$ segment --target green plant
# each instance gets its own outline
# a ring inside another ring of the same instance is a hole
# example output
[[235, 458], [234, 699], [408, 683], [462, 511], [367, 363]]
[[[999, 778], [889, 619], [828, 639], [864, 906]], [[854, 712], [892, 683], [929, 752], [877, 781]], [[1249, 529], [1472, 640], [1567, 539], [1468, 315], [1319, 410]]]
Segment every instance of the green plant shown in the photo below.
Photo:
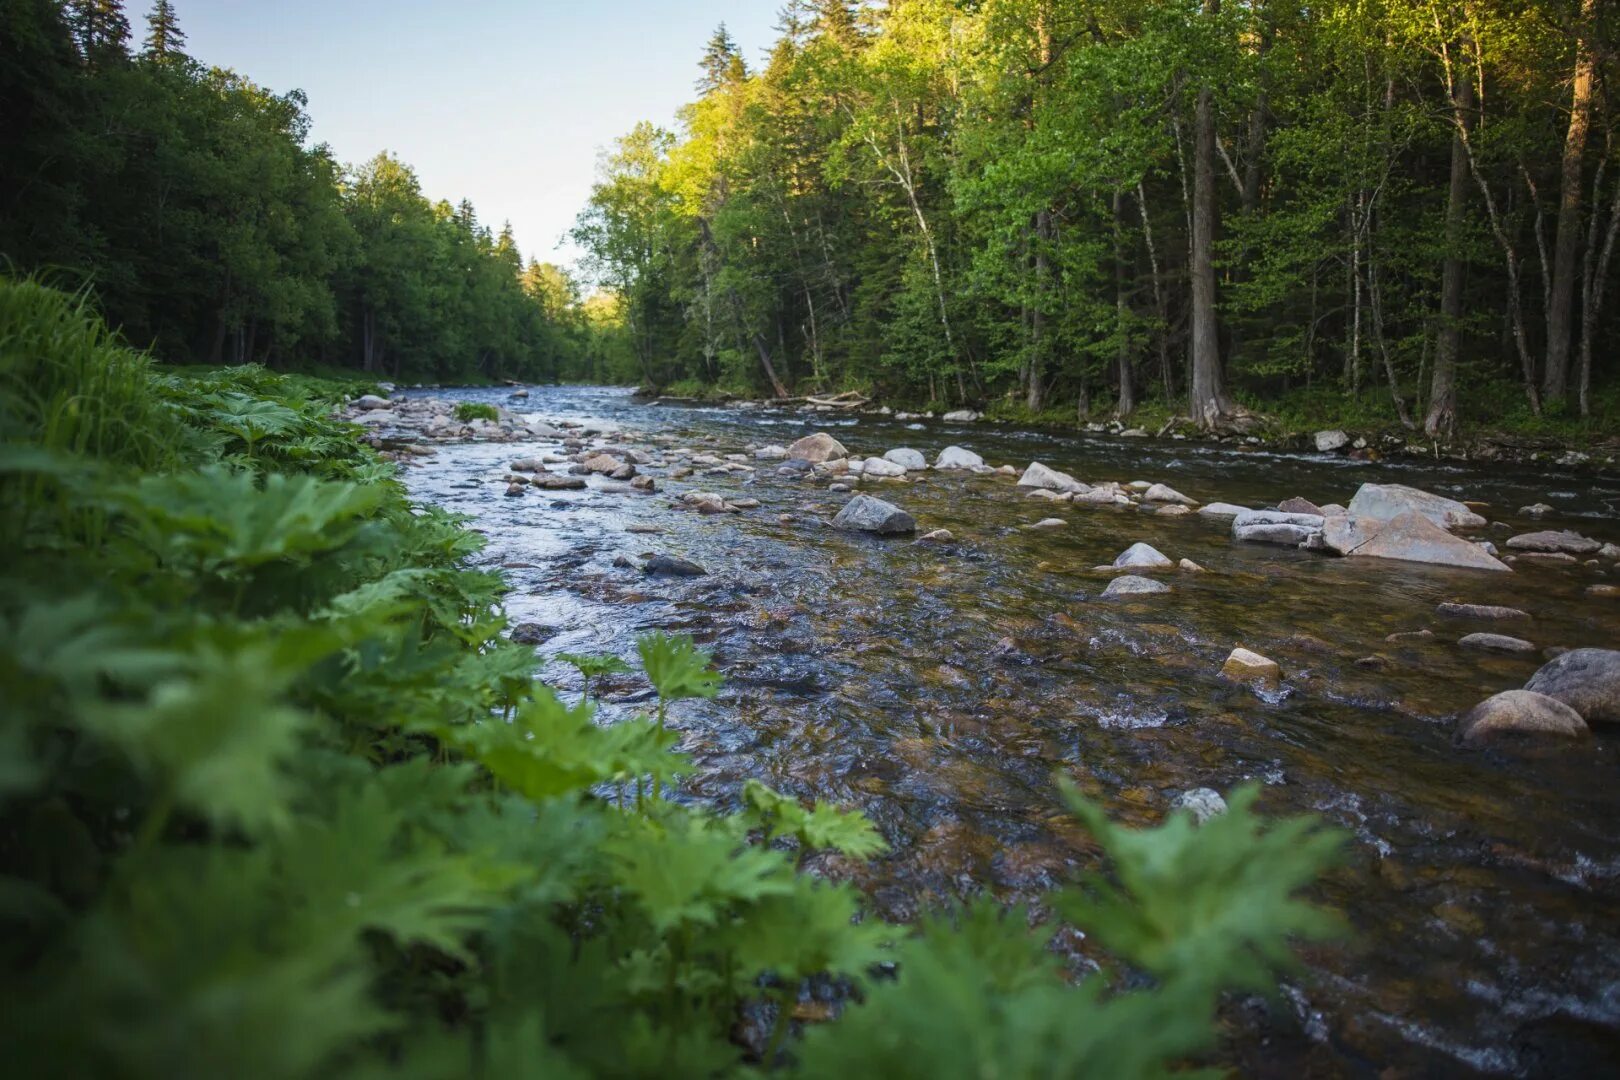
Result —
[[492, 405], [482, 403], [466, 402], [456, 404], [455, 411], [456, 418], [463, 423], [470, 423], [476, 420], [496, 421], [499, 417], [498, 410]]
[[[1332, 925], [1296, 894], [1330, 858], [1338, 839], [1302, 820], [1263, 826], [1250, 791], [1234, 794], [1228, 813], [1195, 830], [1184, 814], [1143, 833], [1115, 828], [1091, 804], [1069, 797], [1112, 861], [1112, 871], [1054, 895], [1050, 907], [1155, 981], [1147, 987], [1100, 975], [1070, 988], [1044, 946], [1051, 931], [987, 903], [940, 913], [912, 932], [864, 916], [858, 891], [799, 872], [806, 853], [832, 848], [855, 860], [880, 856], [886, 843], [861, 815], [747, 784], [735, 815], [661, 797], [690, 768], [667, 721], [669, 702], [714, 696], [720, 679], [690, 639], [650, 633], [637, 646], [658, 707], [605, 725], [588, 699], [569, 705], [536, 681], [534, 653], [503, 638], [499, 578], [467, 568], [480, 541], [450, 515], [411, 505], [372, 455], [327, 416], [321, 388], [255, 371], [176, 379], [143, 366], [123, 393], [183, 433], [158, 454], [144, 431], [113, 425], [87, 444], [56, 444], [47, 413], [17, 413], [0, 446], [0, 503], [11, 555], [0, 568], [0, 983], [0, 1039], [17, 1074], [306, 1077], [312, 1075], [716, 1075], [755, 1065], [786, 1071], [945, 1076], [1156, 1075], [1209, 1044], [1217, 992], [1267, 985], [1292, 938], [1322, 936]], [[34, 354], [40, 386], [54, 379], [72, 396], [72, 371], [132, 362], [119, 345], [64, 337]], [[811, 977], [847, 987], [845, 1016], [794, 1040], [793, 1007]], [[768, 1047], [745, 1049], [731, 1035], [743, 1010], [764, 1006], [776, 1018]], [[9, 319], [57, 317], [49, 302], [20, 317], [0, 281], [0, 309]], [[571, 657], [584, 674], [620, 670], [621, 661]], [[32, 331], [0, 322], [0, 341]], [[637, 800], [608, 797], [634, 784]]]

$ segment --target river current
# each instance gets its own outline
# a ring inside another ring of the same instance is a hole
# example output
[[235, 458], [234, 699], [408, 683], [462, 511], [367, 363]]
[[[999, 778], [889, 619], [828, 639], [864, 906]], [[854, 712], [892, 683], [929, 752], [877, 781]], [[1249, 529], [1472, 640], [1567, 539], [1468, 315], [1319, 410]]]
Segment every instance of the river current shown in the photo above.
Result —
[[[1068, 777], [1127, 823], [1157, 823], [1183, 791], [1259, 780], [1268, 813], [1315, 812], [1353, 834], [1347, 859], [1316, 889], [1355, 929], [1350, 941], [1312, 948], [1277, 1000], [1238, 999], [1223, 1014], [1230, 1065], [1257, 1076], [1590, 1075], [1620, 1058], [1620, 734], [1529, 752], [1454, 748], [1454, 717], [1493, 692], [1521, 686], [1546, 658], [1462, 649], [1462, 635], [1499, 629], [1547, 646], [1620, 648], [1620, 600], [1586, 595], [1586, 585], [1620, 579], [1614, 567], [1518, 561], [1511, 576], [1233, 543], [1227, 521], [1051, 504], [1027, 498], [1010, 477], [931, 472], [906, 485], [864, 485], [956, 539], [945, 546], [834, 531], [826, 525], [846, 497], [760, 462], [756, 476], [659, 478], [660, 494], [557, 491], [504, 498], [509, 462], [538, 452], [535, 443], [443, 443], [404, 474], [414, 497], [467, 515], [489, 541], [481, 559], [506, 573], [510, 621], [552, 628], [538, 651], [553, 686], [579, 688], [558, 652], [614, 653], [633, 661], [635, 634], [653, 628], [690, 633], [712, 654], [727, 683], [717, 700], [681, 703], [670, 715], [698, 769], [680, 795], [729, 806], [746, 779], [864, 810], [895, 849], [869, 865], [820, 860], [814, 869], [858, 883], [880, 916], [905, 921], [933, 902], [984, 893], [1026, 903], [1095, 858], [1095, 849], [1060, 809], [1055, 777]], [[532, 388], [526, 402], [494, 389], [428, 392], [612, 433], [671, 437], [701, 452], [734, 453], [824, 429], [861, 457], [908, 445], [929, 456], [954, 443], [1021, 471], [1033, 459], [1087, 481], [1163, 481], [1196, 500], [1265, 507], [1292, 496], [1346, 504], [1361, 482], [1396, 482], [1487, 504], [1495, 540], [1535, 528], [1573, 528], [1600, 540], [1620, 540], [1620, 480], [1439, 462], [1366, 464], [1339, 457], [938, 422], [647, 402], [615, 388]], [[1137, 540], [1208, 569], [1169, 577], [1171, 594], [1099, 602], [1109, 576], [1093, 571]], [[1263, 695], [1218, 678], [1223, 658], [1239, 645], [1280, 662], [1284, 689]], [[1513, 605], [1534, 617], [1506, 628], [1436, 614], [1441, 601]], [[651, 578], [614, 560], [655, 552], [682, 556], [708, 568], [703, 578]], [[761, 500], [747, 513], [703, 516], [670, 505], [688, 489]], [[605, 722], [647, 701], [646, 683], [628, 675], [602, 684]], [[1518, 512], [1536, 501], [1555, 507], [1541, 522]], [[1055, 515], [1066, 528], [1034, 531], [1021, 526]], [[1388, 642], [1388, 634], [1424, 629], [1434, 637]]]

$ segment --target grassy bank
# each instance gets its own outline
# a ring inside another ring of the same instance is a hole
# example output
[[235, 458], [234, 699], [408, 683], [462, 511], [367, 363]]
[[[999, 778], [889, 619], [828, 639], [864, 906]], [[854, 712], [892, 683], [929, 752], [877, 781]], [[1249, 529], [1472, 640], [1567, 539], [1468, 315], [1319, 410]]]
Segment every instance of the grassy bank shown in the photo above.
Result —
[[[534, 654], [502, 637], [501, 579], [467, 567], [480, 541], [447, 513], [410, 504], [388, 467], [329, 417], [342, 386], [250, 368], [175, 376], [115, 341], [75, 299], [26, 282], [0, 282], [0, 524], [7, 553], [0, 582], [0, 851], [5, 856], [2, 1038], [17, 1075], [217, 1076], [717, 1075], [754, 1063], [812, 1075], [1153, 1075], [1210, 1047], [1218, 992], [1270, 984], [1292, 938], [1326, 933], [1332, 920], [1297, 898], [1340, 842], [1303, 818], [1262, 825], [1249, 790], [1198, 829], [1181, 813], [1153, 832], [1119, 831], [1073, 791], [1065, 798], [1107, 851], [1112, 869], [1050, 896], [1050, 910], [1088, 931], [1106, 971], [1071, 989], [1041, 930], [987, 901], [902, 929], [863, 919], [854, 889], [797, 872], [811, 849], [878, 858], [884, 844], [864, 818], [748, 786], [731, 815], [679, 807], [661, 797], [688, 767], [665, 723], [669, 703], [714, 694], [719, 682], [689, 641], [649, 634], [639, 648], [658, 705], [647, 715], [600, 727], [588, 701], [565, 701], [536, 681]], [[793, 1010], [809, 978], [832, 977], [847, 990], [844, 1016], [799, 1033]], [[741, 1034], [745, 1014], [768, 1019], [758, 1040]]]

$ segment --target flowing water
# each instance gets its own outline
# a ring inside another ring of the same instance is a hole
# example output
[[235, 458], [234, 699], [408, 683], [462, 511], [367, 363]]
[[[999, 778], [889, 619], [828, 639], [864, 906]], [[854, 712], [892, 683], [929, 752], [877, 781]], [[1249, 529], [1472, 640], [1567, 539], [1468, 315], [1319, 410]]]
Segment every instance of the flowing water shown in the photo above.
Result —
[[[1050, 504], [1025, 497], [1010, 477], [928, 472], [917, 483], [864, 485], [956, 539], [945, 546], [839, 532], [825, 525], [845, 497], [761, 463], [757, 477], [660, 478], [659, 495], [532, 491], [522, 499], [503, 498], [507, 462], [537, 453], [536, 444], [447, 443], [406, 477], [415, 496], [469, 515], [490, 540], [484, 559], [506, 569], [510, 618], [558, 628], [537, 651], [633, 654], [633, 636], [651, 627], [689, 633], [714, 654], [727, 686], [717, 701], [683, 703], [671, 715], [699, 769], [682, 794], [728, 806], [746, 779], [865, 810], [895, 852], [866, 866], [826, 859], [817, 869], [859, 883], [883, 917], [905, 921], [931, 902], [981, 893], [1027, 902], [1093, 859], [1094, 850], [1060, 810], [1054, 777], [1067, 776], [1125, 822], [1156, 823], [1182, 791], [1259, 780], [1270, 813], [1316, 812], [1354, 835], [1349, 857], [1318, 890], [1355, 928], [1350, 942], [1313, 949], [1278, 1001], [1238, 1000], [1226, 1010], [1229, 1061], [1253, 1076], [1591, 1074], [1620, 1055], [1620, 736], [1528, 752], [1456, 750], [1450, 741], [1453, 717], [1489, 694], [1522, 685], [1544, 658], [1460, 649], [1462, 634], [1499, 629], [1547, 646], [1620, 648], [1620, 601], [1583, 593], [1610, 568], [1519, 560], [1512, 575], [1333, 557], [1231, 541], [1226, 521]], [[1292, 495], [1345, 504], [1361, 482], [1398, 482], [1490, 504], [1486, 515], [1517, 530], [1571, 527], [1602, 540], [1620, 540], [1620, 481], [1440, 463], [1363, 464], [1332, 457], [942, 423], [646, 403], [614, 389], [535, 387], [521, 404], [494, 389], [452, 392], [552, 420], [574, 420], [639, 446], [658, 436], [722, 455], [826, 429], [860, 457], [907, 445], [929, 454], [957, 442], [997, 465], [1040, 461], [1088, 481], [1161, 480], [1195, 499], [1265, 507]], [[1093, 571], [1138, 539], [1210, 571], [1167, 575], [1172, 594], [1100, 601], [1109, 576]], [[1283, 665], [1284, 690], [1266, 697], [1216, 677], [1233, 646], [1252, 648]], [[761, 508], [711, 517], [673, 508], [671, 496], [688, 489], [759, 498]], [[685, 556], [710, 570], [695, 579], [650, 578], [613, 560], [653, 552]], [[1535, 620], [1500, 626], [1436, 615], [1442, 600], [1519, 606]], [[629, 675], [603, 685], [607, 717], [647, 700], [646, 685]], [[1516, 508], [1542, 500], [1558, 508], [1541, 523], [1523, 519]], [[547, 681], [577, 689], [571, 668], [552, 660]], [[1427, 628], [1435, 637], [1390, 644], [1385, 635]], [[1019, 528], [1051, 515], [1070, 522], [1060, 531]]]

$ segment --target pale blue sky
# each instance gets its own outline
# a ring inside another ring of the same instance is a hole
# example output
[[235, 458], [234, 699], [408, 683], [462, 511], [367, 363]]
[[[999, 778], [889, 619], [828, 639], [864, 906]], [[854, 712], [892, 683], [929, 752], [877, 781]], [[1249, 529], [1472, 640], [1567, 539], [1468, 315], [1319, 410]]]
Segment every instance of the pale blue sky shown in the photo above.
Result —
[[[231, 68], [278, 92], [297, 87], [307, 91], [315, 141], [329, 142], [339, 160], [356, 163], [388, 148], [416, 168], [428, 198], [470, 198], [492, 228], [510, 218], [524, 255], [550, 261], [571, 262], [574, 251], [555, 248], [589, 194], [599, 151], [643, 118], [670, 125], [677, 107], [691, 99], [703, 45], [723, 20], [753, 67], [773, 39], [779, 0], [616, 0], [610, 3], [516, 0], [173, 0], [191, 55], [206, 63]], [[128, 0], [127, 10], [136, 39], [145, 33], [146, 0]]]

